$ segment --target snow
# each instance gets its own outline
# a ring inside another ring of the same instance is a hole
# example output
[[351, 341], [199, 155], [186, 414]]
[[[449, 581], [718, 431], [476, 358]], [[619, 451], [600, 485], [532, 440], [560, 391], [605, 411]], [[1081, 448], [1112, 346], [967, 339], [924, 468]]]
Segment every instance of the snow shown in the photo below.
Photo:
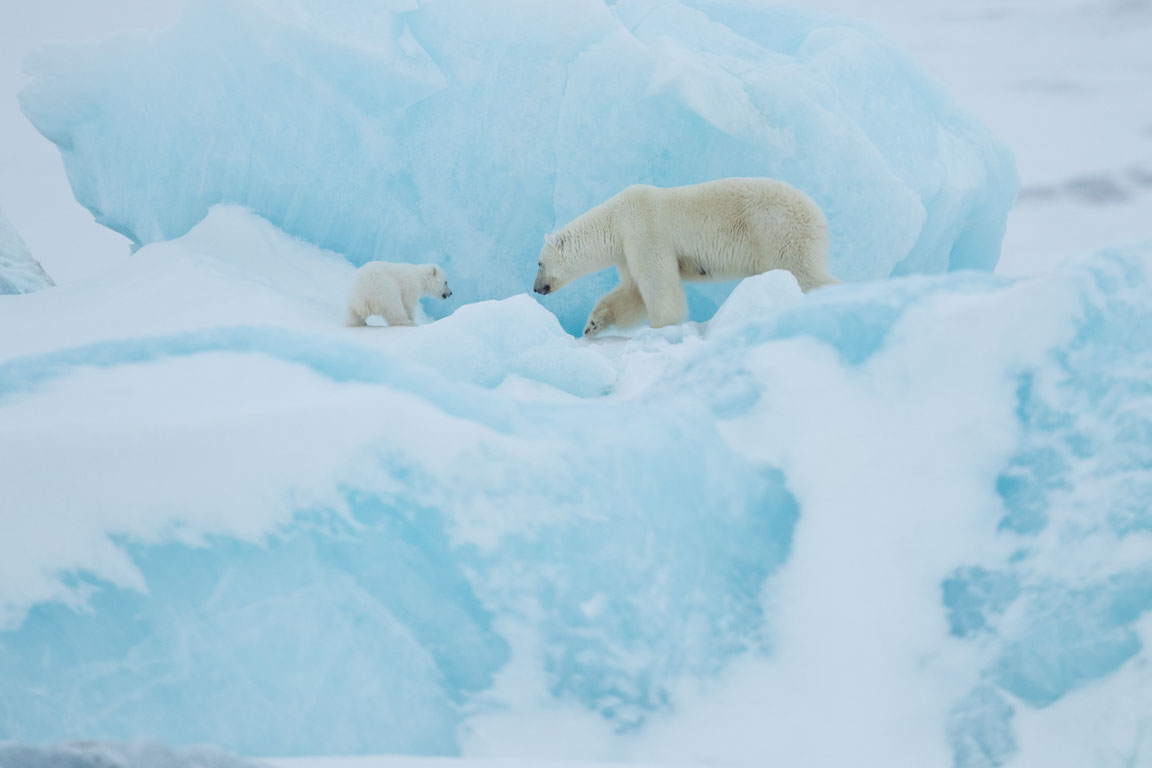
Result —
[[[531, 281], [543, 235], [634, 182], [669, 186], [728, 176], [767, 176], [787, 180], [812, 196], [828, 214], [832, 235], [832, 271], [846, 281], [996, 265], [1006, 217], [1018, 187], [1010, 154], [877, 33], [837, 17], [783, 7], [627, 0], [610, 5], [584, 0], [538, 6], [516, 2], [345, 3], [335, 15], [322, 4], [221, 1], [189, 5], [181, 21], [167, 30], [39, 53], [26, 62], [33, 81], [21, 92], [21, 106], [40, 132], [59, 146], [75, 195], [102, 223], [143, 245], [184, 235], [217, 202], [243, 203], [287, 232], [362, 262], [372, 259], [443, 263], [459, 288], [450, 304], [428, 308], [435, 317], [472, 301], [516, 295]], [[615, 278], [605, 273], [542, 301], [571, 333], [582, 329], [589, 302]], [[691, 288], [693, 316], [705, 320], [726, 295], [722, 287]]]
[[[1152, 241], [1149, 221], [1150, 111], [1148, 3], [971, 0], [962, 6], [881, 0], [866, 10], [885, 32], [811, 11], [725, 2], [388, 3], [214, 0], [193, 6], [174, 27], [34, 55], [24, 107], [60, 145], [80, 201], [145, 246], [80, 234], [83, 209], [62, 207], [59, 169], [39, 163], [51, 145], [0, 110], [0, 200], [61, 286], [0, 299], [0, 733], [0, 765], [228, 766], [228, 754], [153, 746], [209, 742], [282, 768], [577, 768], [596, 764], [1115, 768], [1152, 762]], [[612, 277], [589, 278], [542, 302], [526, 295], [540, 234], [635, 178], [675, 184], [752, 165], [805, 186], [831, 211], [841, 277], [879, 278], [802, 295], [789, 274], [771, 273], [693, 296], [696, 322], [587, 341], [569, 336]], [[343, 300], [356, 263], [374, 257], [443, 262], [460, 300], [428, 303], [417, 328], [342, 328]], [[0, 87], [37, 28], [64, 37], [160, 26], [172, 6], [117, 0], [96, 11], [41, 5], [0, 24]], [[897, 41], [1015, 150], [1024, 185], [997, 262], [1003, 214], [1013, 191], [1008, 155], [883, 36]], [[854, 2], [823, 0], [823, 11], [860, 13]], [[20, 743], [101, 740], [38, 751]]]
[[26, 293], [53, 285], [52, 281], [32, 256], [24, 242], [0, 209], [0, 294]]

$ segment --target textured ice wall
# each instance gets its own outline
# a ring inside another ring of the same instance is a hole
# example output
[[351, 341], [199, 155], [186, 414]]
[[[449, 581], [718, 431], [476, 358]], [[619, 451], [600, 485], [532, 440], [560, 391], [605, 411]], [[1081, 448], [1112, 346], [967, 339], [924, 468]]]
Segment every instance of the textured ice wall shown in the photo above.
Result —
[[40, 265], [32, 256], [24, 242], [0, 209], [0, 295], [7, 294], [28, 293], [54, 284]]
[[[875, 31], [838, 18], [756, 2], [567, 0], [549, 3], [444, 1], [340, 3], [213, 0], [191, 4], [178, 26], [153, 36], [122, 36], [99, 45], [44, 52], [26, 64], [35, 80], [20, 95], [24, 110], [39, 130], [59, 146], [76, 196], [102, 222], [141, 244], [180, 236], [219, 201], [245, 204], [287, 231], [354, 260], [442, 261], [450, 270], [456, 295], [451, 305], [430, 308], [437, 316], [471, 300], [509, 297], [530, 287], [542, 235], [631, 184], [679, 185], [728, 176], [768, 176], [787, 180], [810, 194], [826, 210], [832, 230], [832, 271], [845, 281], [994, 264], [1017, 183], [1010, 154]], [[617, 280], [606, 272], [542, 300], [571, 332], [578, 332], [596, 297]], [[689, 288], [694, 318], [707, 318], [726, 294], [726, 286]]]

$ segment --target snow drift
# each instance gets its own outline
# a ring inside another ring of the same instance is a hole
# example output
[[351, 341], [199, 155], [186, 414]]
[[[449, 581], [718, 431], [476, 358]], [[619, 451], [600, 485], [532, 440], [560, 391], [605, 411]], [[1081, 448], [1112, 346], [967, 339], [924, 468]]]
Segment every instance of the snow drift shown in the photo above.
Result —
[[1105, 252], [1038, 279], [1011, 281], [980, 273], [898, 279], [801, 294], [790, 275], [775, 272], [744, 281], [709, 323], [578, 343], [527, 296], [471, 305], [424, 327], [342, 329], [340, 299], [352, 266], [240, 209], [220, 207], [182, 239], [146, 247], [105, 277], [0, 304], [0, 322], [42, 330], [0, 340], [0, 450], [5, 537], [0, 542], [0, 739], [155, 738], [176, 744], [210, 741], [249, 755], [391, 752], [767, 763], [991, 766], [1132, 765], [1148, 758], [1152, 520], [1152, 247]]
[[[180, 24], [156, 35], [134, 35], [35, 55], [26, 65], [34, 80], [21, 94], [22, 108], [40, 131], [59, 146], [77, 198], [103, 223], [142, 245], [183, 235], [216, 203], [242, 203], [291, 234], [346, 255], [355, 263], [376, 259], [444, 263], [457, 290], [452, 303], [429, 310], [441, 316], [470, 301], [511, 297], [530, 285], [543, 235], [631, 184], [680, 185], [729, 176], [767, 176], [788, 181], [813, 197], [828, 214], [832, 235], [831, 270], [844, 281], [994, 265], [1017, 183], [1010, 154], [875, 31], [843, 19], [777, 6], [714, 0], [529, 3], [454, 0], [326, 3], [267, 0], [212, 0], [192, 3]], [[577, 334], [595, 298], [616, 280], [606, 272], [541, 301]], [[693, 318], [707, 319], [731, 286], [690, 287]]]

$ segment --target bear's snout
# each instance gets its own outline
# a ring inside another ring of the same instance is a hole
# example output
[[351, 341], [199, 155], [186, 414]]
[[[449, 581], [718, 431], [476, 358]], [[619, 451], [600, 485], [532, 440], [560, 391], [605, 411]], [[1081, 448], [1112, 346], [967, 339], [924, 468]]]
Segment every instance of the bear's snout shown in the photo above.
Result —
[[551, 290], [551, 285], [543, 280], [538, 279], [535, 284], [534, 289], [535, 292], [543, 295], [547, 295]]
[[452, 291], [449, 289], [442, 293], [441, 297], [442, 299], [446, 299], [452, 296]]

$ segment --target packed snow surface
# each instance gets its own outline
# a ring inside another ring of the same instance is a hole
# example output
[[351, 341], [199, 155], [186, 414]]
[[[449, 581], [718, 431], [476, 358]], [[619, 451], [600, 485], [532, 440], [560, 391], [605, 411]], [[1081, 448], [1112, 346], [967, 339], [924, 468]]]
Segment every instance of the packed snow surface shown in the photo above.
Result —
[[32, 256], [24, 242], [0, 209], [0, 295], [9, 294], [28, 293], [54, 284], [40, 265]]
[[1102, 252], [1045, 276], [1015, 281], [973, 272], [832, 287], [804, 296], [786, 272], [744, 280], [709, 322], [584, 342], [571, 338], [552, 314], [525, 295], [470, 305], [418, 328], [341, 328], [342, 299], [354, 268], [347, 260], [293, 238], [243, 208], [221, 207], [181, 239], [147, 246], [106, 276], [0, 302], [0, 327], [37, 328], [36, 334], [0, 335], [0, 515], [0, 738], [33, 741], [86, 737], [215, 743], [248, 756], [393, 753], [767, 765], [1129, 766], [1152, 760], [1152, 511], [1152, 246]]
[[[822, 206], [831, 224], [831, 271], [845, 281], [995, 265], [1017, 181], [1010, 153], [872, 28], [809, 10], [718, 0], [569, 0], [549, 2], [447, 0], [331, 3], [266, 0], [211, 0], [190, 4], [181, 21], [166, 31], [117, 36], [102, 43], [41, 52], [26, 63], [33, 80], [21, 93], [22, 108], [41, 133], [59, 146], [76, 197], [103, 223], [142, 245], [183, 235], [216, 203], [243, 203], [287, 232], [362, 262], [371, 259], [443, 263], [457, 287], [453, 302], [429, 310], [442, 316], [470, 301], [515, 296], [531, 281], [543, 235], [632, 184], [681, 185], [730, 176], [773, 176], [803, 189]], [[613, 285], [615, 274], [603, 273], [541, 300], [571, 333], [580, 331], [592, 300]], [[691, 287], [693, 318], [708, 318], [731, 286]]]

